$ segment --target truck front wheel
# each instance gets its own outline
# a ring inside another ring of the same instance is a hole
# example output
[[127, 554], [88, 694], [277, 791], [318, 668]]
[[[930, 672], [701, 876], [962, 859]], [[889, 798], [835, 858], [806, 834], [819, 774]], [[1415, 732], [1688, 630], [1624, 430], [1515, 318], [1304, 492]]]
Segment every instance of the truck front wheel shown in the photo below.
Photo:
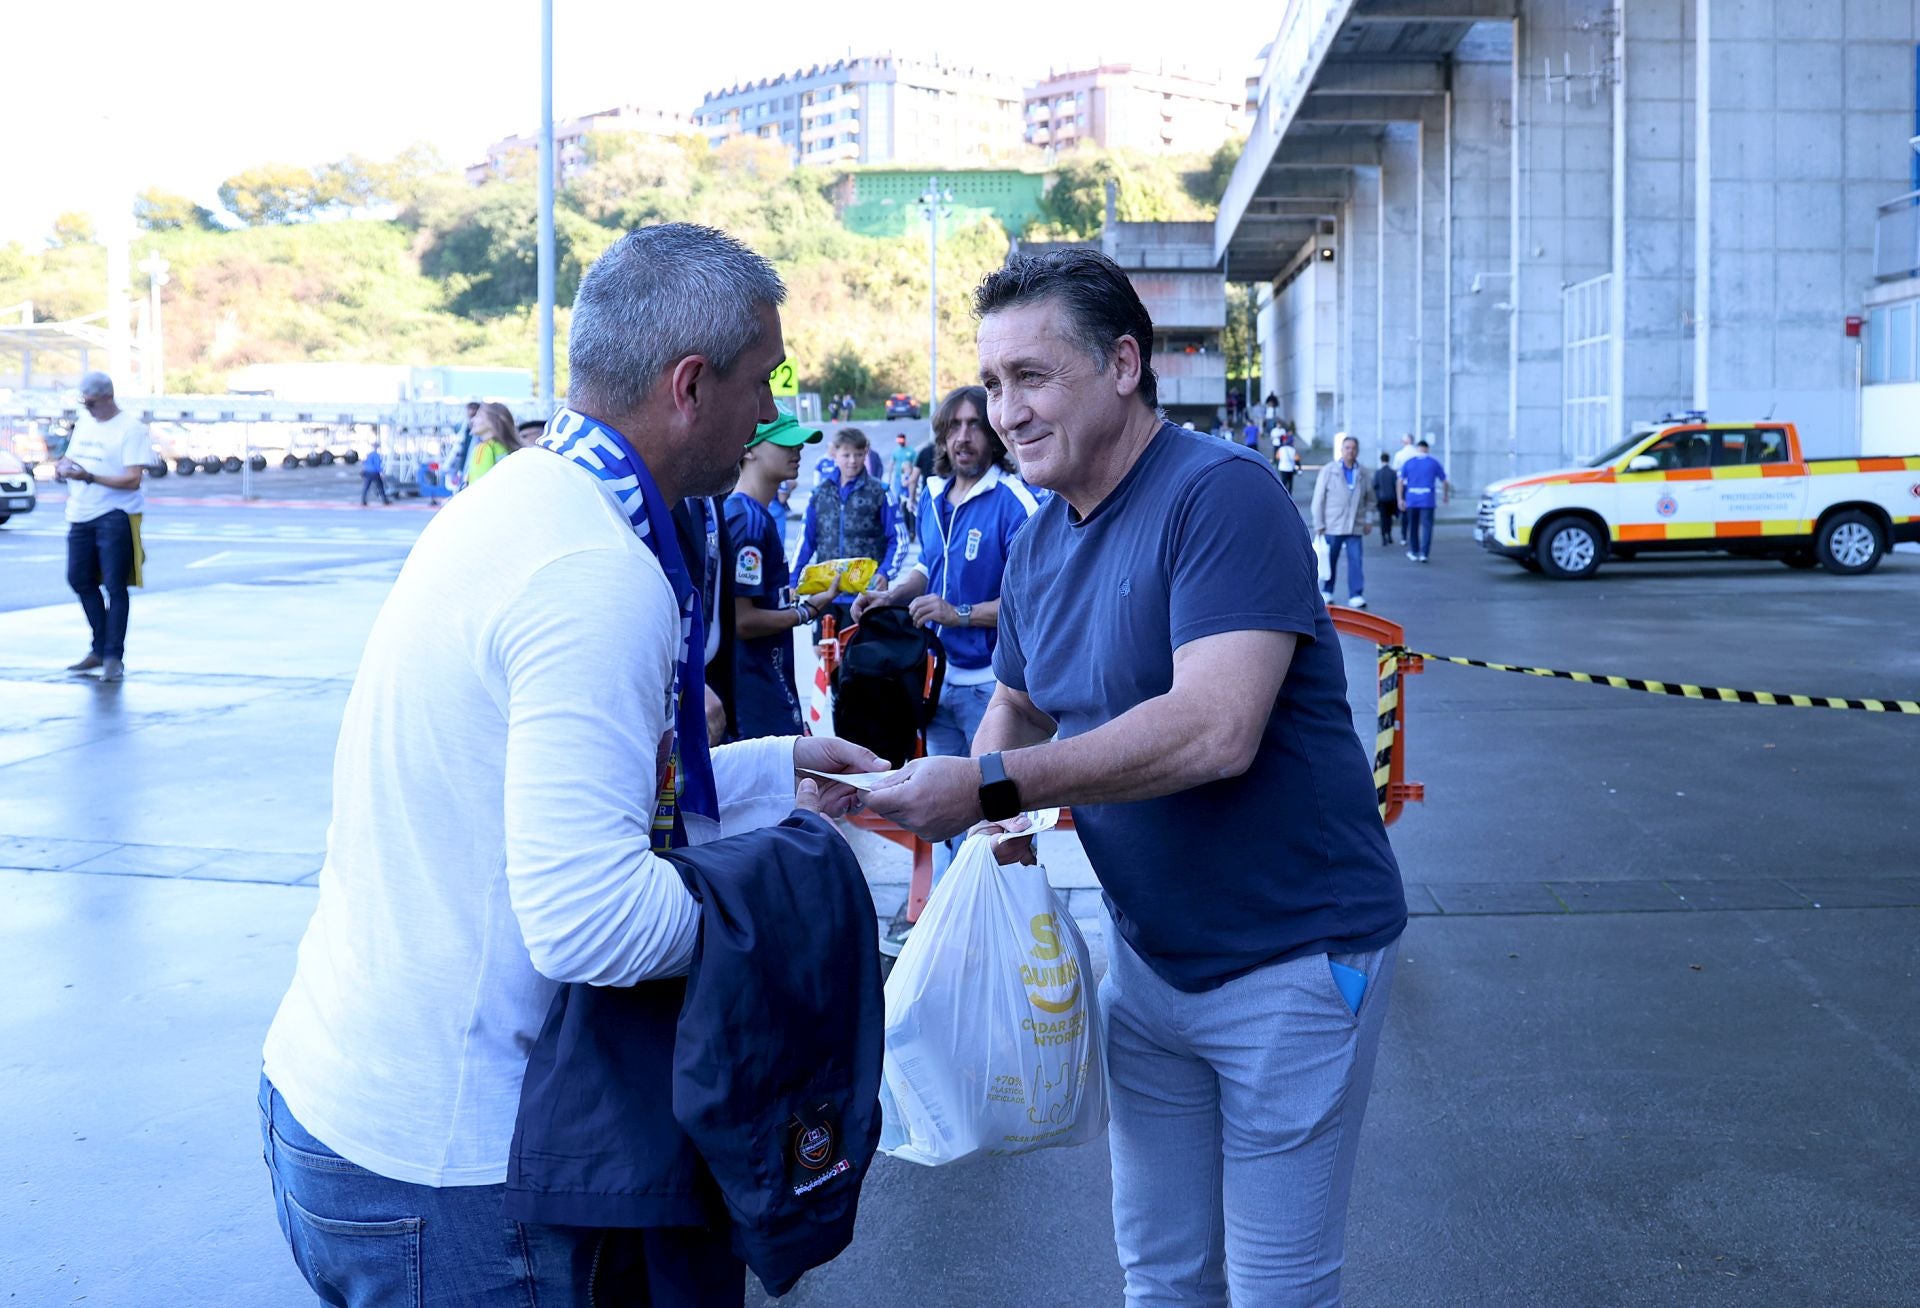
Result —
[[1598, 528], [1590, 521], [1583, 518], [1561, 518], [1549, 526], [1536, 548], [1536, 556], [1545, 575], [1554, 579], [1586, 579], [1597, 572], [1603, 559], [1605, 544]]
[[1859, 575], [1870, 571], [1878, 565], [1886, 551], [1885, 537], [1878, 521], [1868, 514], [1858, 510], [1847, 510], [1835, 514], [1820, 525], [1816, 536], [1815, 551], [1820, 564], [1829, 572], [1838, 575]]

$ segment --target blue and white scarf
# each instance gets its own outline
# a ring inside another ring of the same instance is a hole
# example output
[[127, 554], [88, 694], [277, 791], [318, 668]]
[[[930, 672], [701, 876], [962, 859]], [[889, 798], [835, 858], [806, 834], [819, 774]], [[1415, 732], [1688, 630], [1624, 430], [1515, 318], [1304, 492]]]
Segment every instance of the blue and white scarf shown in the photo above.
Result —
[[719, 821], [717, 793], [707, 741], [704, 668], [705, 631], [700, 596], [679, 546], [669, 505], [642, 460], [623, 436], [605, 423], [565, 407], [552, 418], [539, 443], [594, 475], [622, 506], [636, 535], [653, 551], [669, 581], [680, 610], [680, 638], [667, 712], [672, 728], [672, 744], [658, 794], [651, 841], [656, 849], [680, 848], [688, 842], [683, 815], [689, 812]]

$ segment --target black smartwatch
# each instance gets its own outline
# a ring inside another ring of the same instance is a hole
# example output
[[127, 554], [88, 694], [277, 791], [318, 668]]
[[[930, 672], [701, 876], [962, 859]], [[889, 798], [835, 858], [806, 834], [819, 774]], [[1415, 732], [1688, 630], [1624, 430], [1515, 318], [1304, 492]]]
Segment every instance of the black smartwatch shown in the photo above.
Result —
[[1024, 810], [1016, 786], [1006, 774], [1000, 752], [983, 755], [978, 761], [982, 778], [978, 796], [983, 816], [990, 821], [1006, 821], [1018, 815]]

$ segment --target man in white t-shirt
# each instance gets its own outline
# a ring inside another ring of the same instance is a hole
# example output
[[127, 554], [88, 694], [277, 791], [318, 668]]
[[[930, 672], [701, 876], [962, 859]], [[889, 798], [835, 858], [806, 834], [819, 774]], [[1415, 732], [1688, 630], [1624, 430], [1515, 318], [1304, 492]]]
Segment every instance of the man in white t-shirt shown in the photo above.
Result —
[[91, 630], [91, 652], [68, 670], [78, 672], [100, 671], [102, 681], [117, 682], [123, 678], [129, 585], [141, 585], [142, 552], [138, 530], [144, 508], [143, 473], [154, 456], [149, 430], [136, 416], [116, 406], [112, 378], [97, 370], [83, 376], [79, 389], [83, 409], [65, 455], [55, 464], [55, 479], [67, 483], [68, 582], [79, 598]]
[[677, 223], [628, 233], [583, 278], [571, 317], [569, 395], [545, 442], [506, 461], [447, 505], [420, 536], [369, 636], [337, 743], [327, 856], [290, 987], [265, 1038], [260, 1124], [279, 1222], [304, 1276], [331, 1303], [490, 1306], [585, 1302], [599, 1231], [511, 1222], [503, 1211], [510, 1150], [529, 1053], [562, 983], [622, 986], [686, 973], [698, 938], [699, 908], [657, 846], [664, 821], [674, 843], [701, 843], [781, 820], [797, 804], [838, 816], [855, 798], [849, 787], [796, 780], [796, 767], [835, 773], [885, 769], [870, 752], [834, 738], [762, 737], [708, 751], [699, 695], [697, 601], [674, 542], [670, 505], [729, 491], [758, 423], [775, 418], [769, 375], [785, 359], [778, 307], [786, 291], [768, 261], [716, 230]]

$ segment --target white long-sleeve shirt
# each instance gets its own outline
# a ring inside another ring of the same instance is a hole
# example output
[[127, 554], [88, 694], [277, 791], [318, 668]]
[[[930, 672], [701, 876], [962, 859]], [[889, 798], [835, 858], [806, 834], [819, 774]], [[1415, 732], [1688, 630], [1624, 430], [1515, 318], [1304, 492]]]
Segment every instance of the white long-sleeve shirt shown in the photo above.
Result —
[[[699, 912], [675, 870], [650, 851], [652, 822], [678, 628], [676, 604], [662, 568], [611, 497], [587, 471], [541, 450], [517, 453], [442, 510], [417, 543], [373, 627], [345, 712], [334, 765], [334, 804], [317, 908], [299, 948], [295, 975], [265, 1041], [265, 1070], [304, 1127], [347, 1159], [391, 1179], [433, 1186], [503, 1182], [527, 1054], [560, 982], [620, 985], [685, 972], [695, 943]], [[713, 755], [723, 823], [688, 817], [693, 842], [779, 820], [793, 806], [792, 738], [764, 738], [722, 748]]]

